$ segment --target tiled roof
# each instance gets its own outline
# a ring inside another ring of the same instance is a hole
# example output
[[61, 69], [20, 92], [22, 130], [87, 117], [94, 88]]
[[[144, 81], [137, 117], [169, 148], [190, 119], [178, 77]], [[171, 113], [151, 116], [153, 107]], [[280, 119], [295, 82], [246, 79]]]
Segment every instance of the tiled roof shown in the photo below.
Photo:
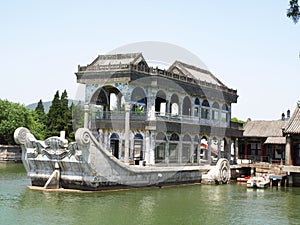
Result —
[[210, 71], [193, 66], [179, 61], [175, 61], [169, 68], [168, 71], [174, 73], [186, 75], [188, 77], [194, 78], [198, 80], [204, 81], [221, 86], [225, 86], [222, 82], [213, 75]]
[[285, 129], [284, 133], [287, 134], [300, 134], [300, 111], [299, 107], [296, 107], [296, 108]]
[[268, 137], [264, 143], [265, 144], [286, 144], [286, 138], [284, 137]]
[[100, 66], [104, 68], [109, 65], [129, 64], [131, 63], [133, 64], [137, 64], [142, 61], [145, 61], [141, 53], [130, 53], [126, 54], [119, 54], [103, 55], [99, 55], [89, 66], [88, 64], [88, 68], [91, 67]]
[[243, 136], [248, 137], [283, 137], [282, 130], [287, 125], [288, 121], [285, 121], [280, 120], [276, 121], [248, 121], [245, 126]]

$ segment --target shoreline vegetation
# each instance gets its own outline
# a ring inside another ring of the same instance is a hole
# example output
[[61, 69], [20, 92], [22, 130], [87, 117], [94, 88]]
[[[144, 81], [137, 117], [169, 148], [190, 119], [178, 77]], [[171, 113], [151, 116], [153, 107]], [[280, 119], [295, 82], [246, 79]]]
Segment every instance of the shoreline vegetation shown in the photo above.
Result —
[[46, 112], [42, 99], [37, 103], [35, 109], [29, 108], [22, 104], [0, 99], [0, 145], [15, 145], [13, 134], [16, 128], [21, 127], [27, 127], [38, 139], [42, 140], [48, 137], [54, 136], [58, 136], [61, 130], [66, 131], [66, 139], [69, 141], [74, 141], [74, 133], [76, 129], [83, 126], [83, 111], [81, 102], [72, 101], [68, 99], [67, 91], [65, 89], [60, 96], [59, 91], [56, 92], [49, 108]]

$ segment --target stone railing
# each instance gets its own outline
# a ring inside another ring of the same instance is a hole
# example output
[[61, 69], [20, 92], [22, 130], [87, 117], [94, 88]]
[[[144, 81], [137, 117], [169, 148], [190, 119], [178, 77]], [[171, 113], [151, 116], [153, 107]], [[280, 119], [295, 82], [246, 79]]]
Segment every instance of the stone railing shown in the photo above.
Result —
[[160, 76], [177, 80], [188, 83], [196, 84], [199, 85], [218, 90], [232, 94], [236, 95], [237, 94], [237, 90], [231, 89], [225, 86], [220, 86], [206, 81], [200, 80], [183, 75], [175, 74], [177, 73], [172, 73], [166, 70], [159, 69], [158, 67], [149, 67], [146, 65], [120, 64], [122, 63], [118, 64], [98, 65], [79, 66], [78, 67], [78, 72], [105, 71], [134, 71], [147, 73], [149, 75], [156, 76]]

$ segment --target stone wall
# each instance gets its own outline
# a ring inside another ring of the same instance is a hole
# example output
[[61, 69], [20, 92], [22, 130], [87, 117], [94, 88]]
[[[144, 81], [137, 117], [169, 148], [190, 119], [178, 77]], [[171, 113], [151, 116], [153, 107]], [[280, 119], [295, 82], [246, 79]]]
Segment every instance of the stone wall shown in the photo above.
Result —
[[22, 152], [20, 146], [14, 145], [0, 145], [0, 161], [9, 162], [9, 161], [16, 162], [21, 162]]

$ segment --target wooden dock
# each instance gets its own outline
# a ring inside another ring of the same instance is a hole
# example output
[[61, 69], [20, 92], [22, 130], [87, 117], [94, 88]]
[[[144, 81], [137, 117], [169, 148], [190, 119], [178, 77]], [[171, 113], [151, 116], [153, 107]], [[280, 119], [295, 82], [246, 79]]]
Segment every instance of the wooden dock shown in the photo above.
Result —
[[280, 165], [279, 164], [261, 163], [243, 163], [245, 164], [240, 164], [231, 166], [231, 174], [235, 174], [231, 177], [236, 178], [242, 175], [258, 176], [262, 176], [263, 174], [267, 174], [270, 176], [271, 186], [299, 186], [300, 184], [295, 178], [299, 176], [300, 179], [300, 167]]

